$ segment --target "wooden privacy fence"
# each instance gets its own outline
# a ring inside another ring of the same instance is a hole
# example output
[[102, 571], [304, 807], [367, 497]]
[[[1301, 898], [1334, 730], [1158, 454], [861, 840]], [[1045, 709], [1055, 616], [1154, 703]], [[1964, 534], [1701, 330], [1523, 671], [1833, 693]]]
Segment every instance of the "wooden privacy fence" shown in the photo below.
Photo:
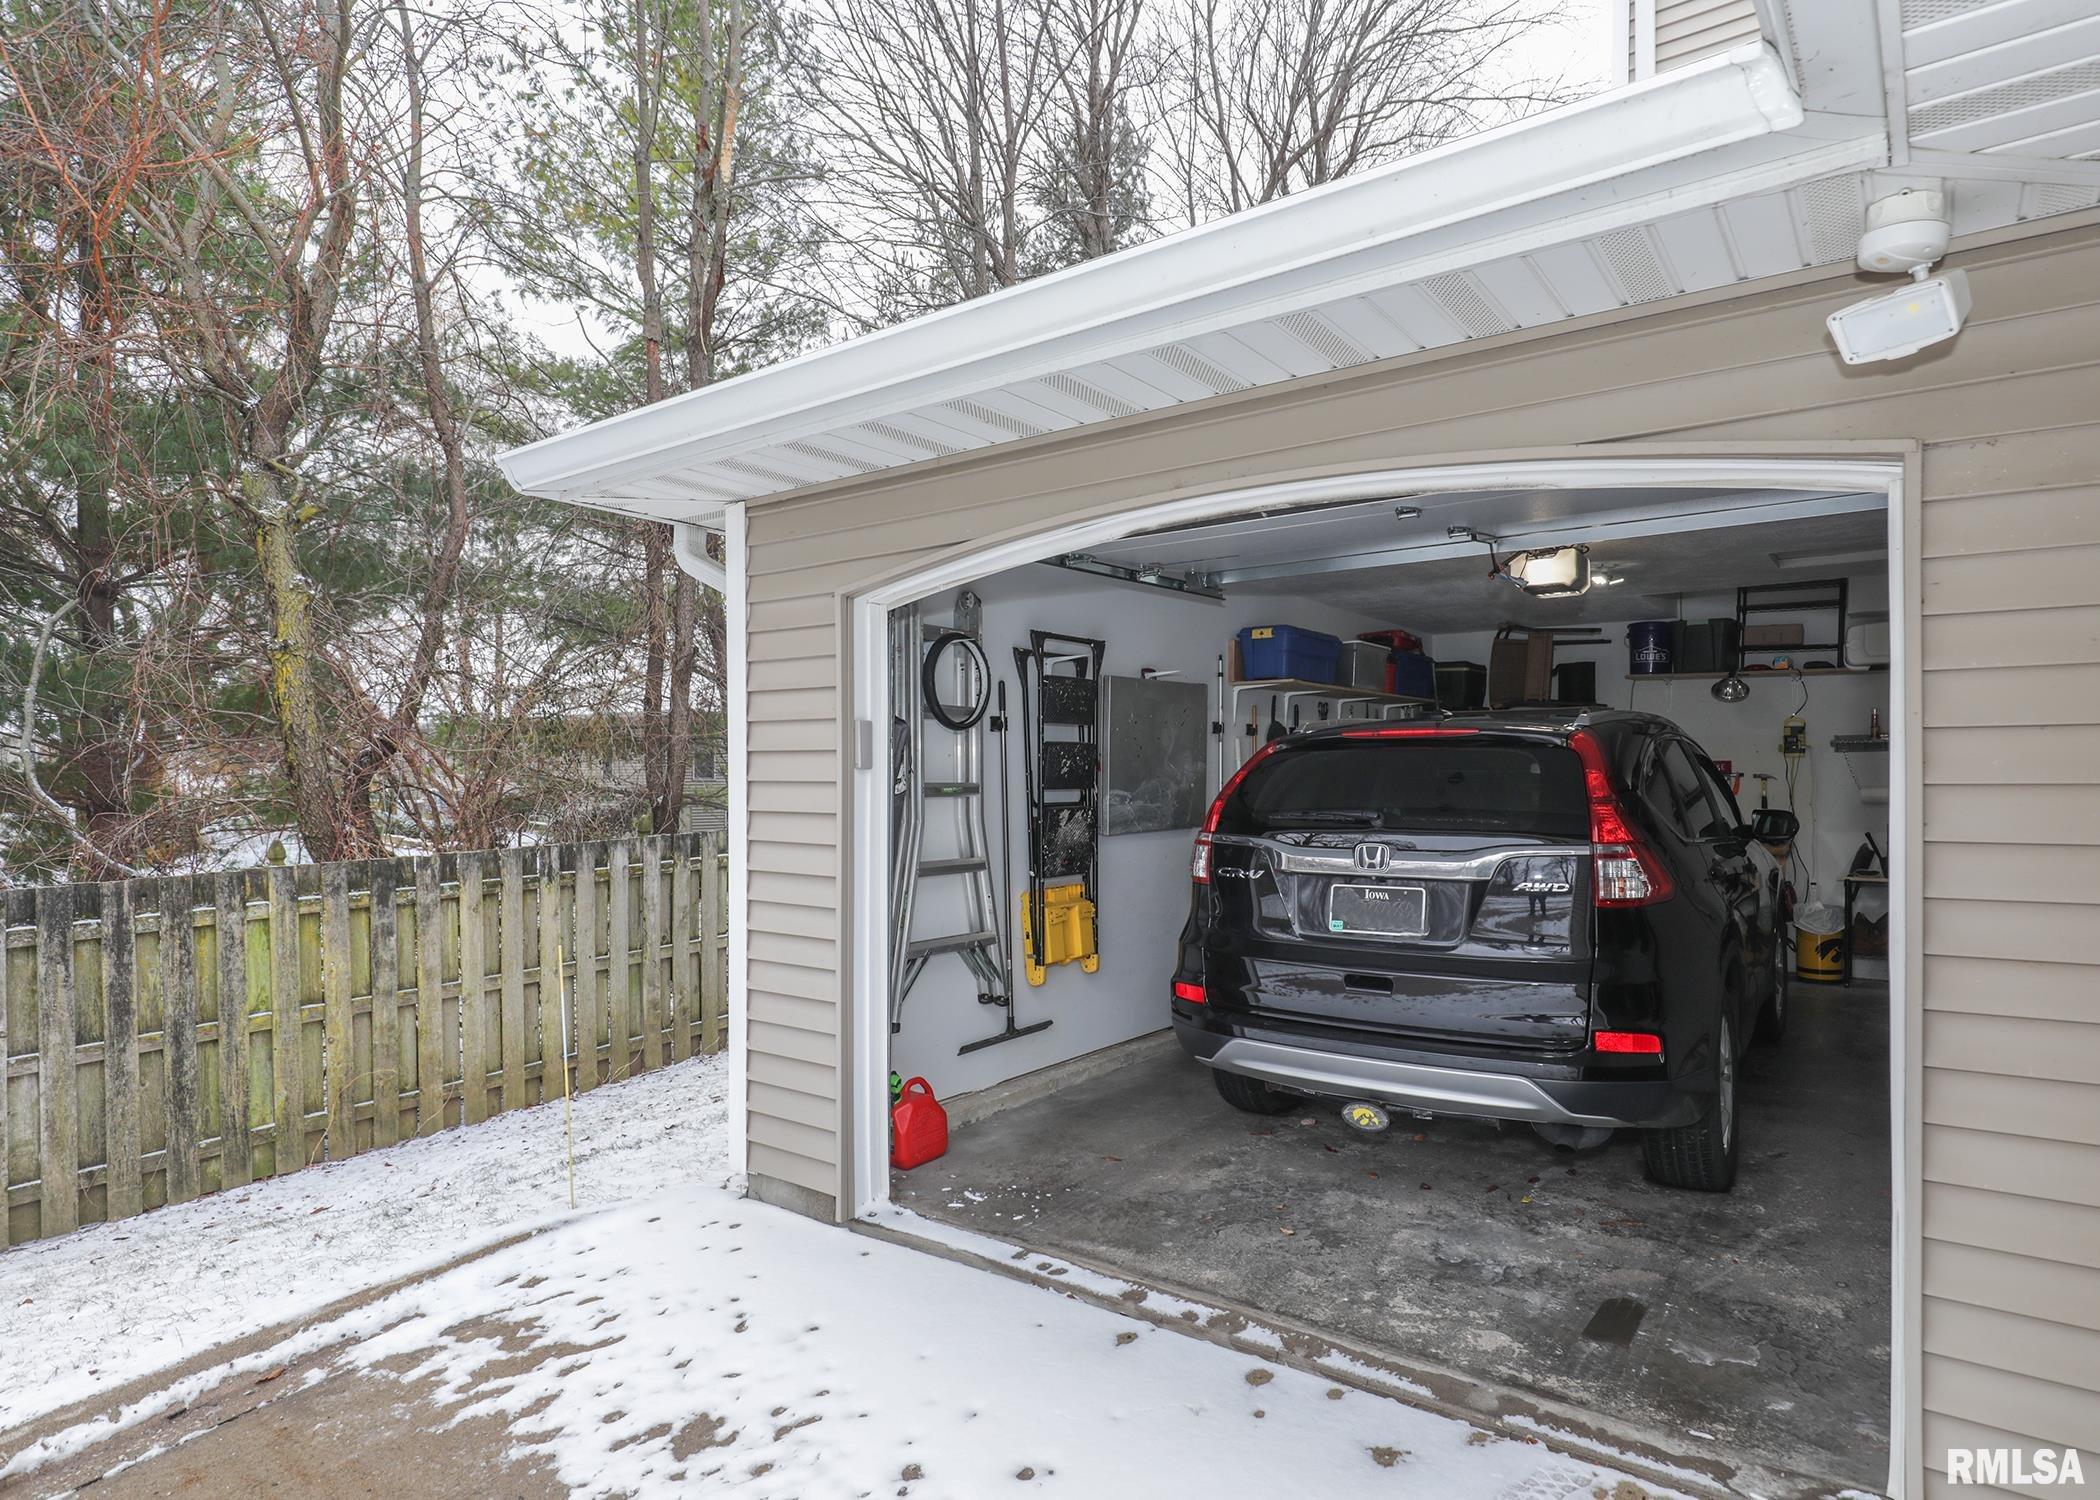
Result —
[[0, 894], [4, 947], [0, 947], [0, 1182], [6, 1187], [0, 1244], [17, 1243], [132, 1214], [559, 1097], [564, 1040], [555, 962], [561, 951], [569, 978], [574, 1088], [584, 1090], [723, 1046], [726, 860], [714, 835], [682, 835], [613, 842], [51, 887]]

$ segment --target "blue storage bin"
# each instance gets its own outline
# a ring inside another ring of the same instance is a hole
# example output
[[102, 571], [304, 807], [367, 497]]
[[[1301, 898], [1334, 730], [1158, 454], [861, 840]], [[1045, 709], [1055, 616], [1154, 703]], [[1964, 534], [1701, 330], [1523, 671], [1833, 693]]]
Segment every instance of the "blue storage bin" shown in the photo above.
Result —
[[1411, 651], [1394, 651], [1391, 656], [1390, 691], [1396, 695], [1416, 697], [1434, 701], [1437, 697], [1435, 664], [1427, 654]]
[[1342, 647], [1339, 637], [1286, 625], [1246, 627], [1238, 632], [1242, 678], [1246, 680], [1295, 679], [1319, 683], [1336, 683], [1340, 675]]

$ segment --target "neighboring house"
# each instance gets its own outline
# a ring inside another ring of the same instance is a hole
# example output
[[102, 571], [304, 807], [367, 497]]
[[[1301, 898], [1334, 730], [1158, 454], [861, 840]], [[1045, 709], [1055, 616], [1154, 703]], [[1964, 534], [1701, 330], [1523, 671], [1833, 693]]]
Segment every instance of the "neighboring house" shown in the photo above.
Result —
[[728, 827], [727, 781], [721, 775], [706, 777], [696, 774], [686, 781], [686, 802], [681, 819], [681, 832], [723, 835]]
[[[1942, 1492], [1952, 1449], [2085, 1445], [2088, 1484], [2100, 1471], [2100, 948], [2093, 939], [2100, 860], [2100, 124], [2100, 21], [2088, 5], [2032, 0], [1701, 5], [1623, 4], [1633, 82], [1590, 101], [507, 454], [506, 473], [526, 492], [724, 533], [730, 646], [731, 977], [743, 1158], [753, 1195], [825, 1218], [853, 1219], [887, 1202], [888, 914], [888, 705], [883, 620], [889, 608], [1143, 531], [1399, 494], [1433, 508], [1437, 537], [1500, 493], [1567, 491], [1570, 517], [1599, 489], [1680, 496], [1668, 524], [1693, 526], [1683, 494], [1722, 495], [1774, 528], [1770, 557], [1870, 506], [1873, 534], [1822, 552], [1867, 563], [1886, 590], [1894, 662], [1888, 671], [1893, 1279], [1890, 1489], [1908, 1497]], [[1892, 283], [1852, 266], [1868, 203], [1916, 185], [1944, 189], [1975, 306], [1960, 336], [1897, 363], [1841, 365], [1823, 325], [1829, 312]], [[1756, 41], [1702, 57], [1670, 25], [1722, 11]], [[1130, 982], [1158, 1027], [1168, 959]], [[1016, 1046], [1010, 1072], [1058, 1060]], [[1084, 1036], [1075, 1010], [1047, 1038]]]

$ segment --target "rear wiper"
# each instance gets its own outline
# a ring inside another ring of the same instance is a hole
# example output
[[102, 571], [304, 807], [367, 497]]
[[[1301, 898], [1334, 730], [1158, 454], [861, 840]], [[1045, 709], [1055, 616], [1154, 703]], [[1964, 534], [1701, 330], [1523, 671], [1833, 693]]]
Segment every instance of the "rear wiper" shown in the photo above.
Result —
[[1373, 827], [1383, 826], [1383, 815], [1377, 811], [1368, 809], [1321, 809], [1288, 813], [1275, 821], [1293, 824], [1331, 824]]

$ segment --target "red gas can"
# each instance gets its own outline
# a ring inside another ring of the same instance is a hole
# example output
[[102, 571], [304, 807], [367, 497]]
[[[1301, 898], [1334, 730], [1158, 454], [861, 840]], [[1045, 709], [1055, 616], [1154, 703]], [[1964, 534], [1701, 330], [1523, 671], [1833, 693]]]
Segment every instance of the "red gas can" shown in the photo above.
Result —
[[896, 1168], [909, 1169], [943, 1156], [948, 1142], [948, 1123], [946, 1114], [924, 1077], [913, 1077], [903, 1085], [899, 1100], [892, 1108], [893, 1140], [893, 1160]]

